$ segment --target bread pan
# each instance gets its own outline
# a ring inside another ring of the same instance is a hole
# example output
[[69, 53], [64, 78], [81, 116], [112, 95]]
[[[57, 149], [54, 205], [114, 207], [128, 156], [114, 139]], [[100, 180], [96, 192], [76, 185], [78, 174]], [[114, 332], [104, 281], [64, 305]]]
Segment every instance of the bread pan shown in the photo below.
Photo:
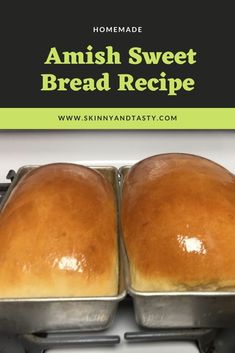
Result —
[[[121, 248], [123, 260], [127, 291], [133, 299], [136, 322], [140, 325], [147, 328], [209, 328], [230, 327], [235, 325], [235, 292], [230, 291], [226, 292], [219, 291], [211, 292], [142, 292], [135, 290], [132, 286], [130, 272], [129, 262], [122, 236], [121, 237]], [[123, 181], [126, 174], [131, 166], [126, 166], [119, 169], [120, 189], [120, 195], [122, 189]]]
[[[27, 333], [46, 332], [69, 331], [93, 331], [106, 329], [112, 322], [115, 316], [118, 304], [125, 296], [123, 272], [123, 266], [119, 260], [119, 290], [116, 296], [95, 297], [47, 298], [26, 298], [0, 299], [0, 331], [4, 332], [20, 334]], [[97, 170], [105, 176], [111, 183], [117, 196], [118, 184], [118, 172], [116, 168], [107, 166], [108, 167], [91, 167]], [[19, 169], [1, 204], [1, 208], [22, 176], [37, 166], [25, 166]], [[117, 197], [117, 210], [118, 208], [118, 195]], [[117, 226], [117, 236], [118, 234], [118, 224]]]

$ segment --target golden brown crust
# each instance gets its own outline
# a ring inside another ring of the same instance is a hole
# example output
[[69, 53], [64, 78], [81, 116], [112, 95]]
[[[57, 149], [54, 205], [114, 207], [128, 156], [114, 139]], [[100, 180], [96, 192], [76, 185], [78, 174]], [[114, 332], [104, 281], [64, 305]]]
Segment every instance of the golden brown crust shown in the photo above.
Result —
[[235, 247], [235, 178], [230, 172], [213, 162], [201, 157], [184, 154], [166, 154], [151, 157], [142, 161], [131, 168], [124, 181], [122, 200], [122, 226], [124, 239], [130, 264], [132, 284], [135, 289], [141, 291], [225, 290], [224, 289], [235, 289], [235, 263], [234, 259]]
[[101, 174], [89, 168], [73, 164], [59, 163], [43, 166], [35, 169], [26, 174], [18, 183], [0, 214], [0, 297], [64, 297], [113, 295], [117, 294], [118, 276], [115, 197], [111, 186]]

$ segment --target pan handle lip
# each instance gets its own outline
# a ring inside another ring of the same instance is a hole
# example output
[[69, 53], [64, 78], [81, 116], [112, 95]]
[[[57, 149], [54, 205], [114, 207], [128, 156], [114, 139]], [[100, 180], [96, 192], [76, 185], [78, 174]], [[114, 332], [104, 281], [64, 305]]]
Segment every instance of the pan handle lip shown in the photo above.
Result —
[[15, 170], [11, 169], [7, 174], [6, 179], [10, 180], [11, 182], [15, 179], [16, 175], [16, 174]]
[[126, 290], [123, 290], [120, 294], [113, 296], [107, 296], [101, 297], [103, 296], [91, 297], [48, 297], [42, 298], [44, 297], [32, 298], [0, 298], [0, 305], [6, 303], [18, 303], [22, 302], [27, 304], [28, 303], [41, 302], [39, 303], [52, 302], [73, 302], [96, 301], [97, 301], [118, 302], [125, 298], [126, 294]]

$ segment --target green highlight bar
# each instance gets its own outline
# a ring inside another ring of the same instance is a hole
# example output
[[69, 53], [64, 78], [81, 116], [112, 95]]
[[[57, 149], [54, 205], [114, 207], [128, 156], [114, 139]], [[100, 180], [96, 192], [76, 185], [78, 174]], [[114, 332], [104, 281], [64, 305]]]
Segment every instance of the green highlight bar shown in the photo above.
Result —
[[153, 130], [202, 129], [235, 129], [235, 108], [0, 108], [0, 129], [3, 130], [35, 130], [61, 130], [118, 129], [130, 130], [137, 129], [146, 130], [148, 129]]

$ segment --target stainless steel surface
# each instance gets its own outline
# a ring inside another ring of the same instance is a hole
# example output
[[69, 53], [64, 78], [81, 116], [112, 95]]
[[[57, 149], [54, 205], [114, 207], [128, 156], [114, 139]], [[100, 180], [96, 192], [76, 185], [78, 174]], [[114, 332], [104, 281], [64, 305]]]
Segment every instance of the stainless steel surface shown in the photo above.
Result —
[[[108, 327], [112, 322], [115, 316], [118, 304], [125, 296], [125, 292], [123, 274], [123, 267], [121, 261], [119, 261], [119, 290], [117, 295], [108, 297], [90, 297], [68, 298], [28, 298], [0, 299], [0, 331], [11, 333], [29, 333], [45, 331], [49, 332], [64, 331], [89, 331], [102, 330]], [[111, 183], [117, 196], [117, 186], [118, 188], [117, 168], [108, 166], [106, 167], [91, 167], [102, 173]], [[38, 166], [26, 166], [19, 169], [9, 189], [2, 202], [1, 207], [2, 208], [16, 185], [22, 176], [30, 170]], [[118, 196], [117, 198], [117, 209], [118, 207]], [[118, 233], [118, 223], [117, 225], [117, 235]]]
[[[127, 291], [133, 299], [136, 322], [140, 325], [147, 328], [204, 328], [229, 327], [235, 325], [235, 292], [151, 292], [141, 292], [136, 290], [132, 287], [128, 256], [126, 252], [123, 240], [121, 235], [121, 248], [123, 259], [126, 284]], [[120, 189], [121, 191], [124, 178], [131, 166], [125, 166], [119, 169], [120, 179]]]

